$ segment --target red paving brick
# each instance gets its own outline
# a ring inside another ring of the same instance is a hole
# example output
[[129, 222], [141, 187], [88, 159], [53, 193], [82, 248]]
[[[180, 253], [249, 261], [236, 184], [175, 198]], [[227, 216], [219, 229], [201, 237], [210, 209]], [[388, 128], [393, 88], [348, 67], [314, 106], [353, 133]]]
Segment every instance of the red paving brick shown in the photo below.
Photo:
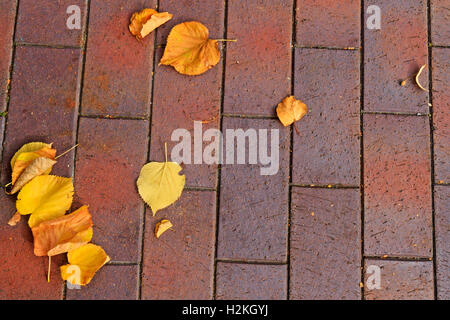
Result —
[[140, 42], [133, 37], [128, 30], [129, 20], [133, 12], [140, 10], [146, 7], [154, 8], [154, 1], [131, 0], [126, 2], [119, 0], [111, 1], [93, 1], [90, 6], [90, 14], [82, 104], [82, 114], [99, 115], [145, 117], [149, 115], [153, 58], [153, 35], [149, 36]]
[[227, 39], [237, 39], [237, 42], [230, 42], [227, 46], [226, 71], [224, 95], [224, 113], [252, 115], [275, 115], [275, 106], [291, 92], [291, 58], [292, 4], [292, 0], [280, 0], [276, 1], [264, 0], [257, 1], [230, 1], [228, 5], [228, 20]]
[[450, 148], [450, 117], [448, 116], [450, 111], [450, 94], [448, 88], [448, 84], [450, 81], [450, 49], [446, 48], [433, 48], [432, 55], [432, 78], [433, 89], [432, 93], [433, 105], [434, 146], [434, 148], [435, 181], [450, 183], [450, 166], [449, 162]]
[[[433, 273], [433, 263], [430, 261], [421, 262], [407, 261], [389, 261], [371, 260], [369, 259], [365, 261], [365, 268], [371, 265], [380, 267], [381, 283], [381, 289], [373, 289], [371, 290], [365, 289], [363, 297], [367, 300], [430, 300], [434, 299]], [[366, 274], [364, 283], [367, 283], [367, 279], [368, 275]]]
[[79, 128], [79, 134], [75, 178], [75, 202], [78, 206], [83, 205], [88, 205], [93, 218], [94, 226], [94, 233], [93, 242], [102, 246], [111, 258], [112, 261], [128, 261], [138, 262], [140, 258], [141, 230], [142, 221], [143, 203], [136, 190], [136, 181], [142, 166], [146, 163], [148, 139], [148, 121], [138, 120], [114, 120], [81, 118]]
[[224, 263], [219, 262], [217, 265], [216, 276], [217, 287], [216, 292], [216, 299], [223, 300], [283, 300], [287, 299], [287, 265], [262, 265], [246, 264]]
[[361, 220], [360, 213], [360, 190], [344, 189], [314, 189], [293, 187], [292, 192], [291, 236], [290, 253], [290, 299], [360, 299], [361, 265], [360, 224]]
[[[87, 14], [86, 11], [86, 0], [42, 0], [38, 1], [32, 0], [20, 0], [19, 12], [17, 20], [16, 35], [15, 40], [19, 42], [52, 45], [81, 46], [85, 23]], [[66, 22], [73, 13], [72, 9], [67, 13], [68, 8], [73, 5], [78, 6], [81, 16], [80, 25], [81, 29], [69, 29]]]
[[305, 46], [345, 47], [359, 47], [360, 43], [360, 16], [360, 0], [346, 0], [342, 1], [326, 0], [308, 0], [297, 2], [296, 15], [296, 45]]
[[445, 300], [450, 300], [450, 280], [448, 276], [450, 265], [450, 210], [449, 212], [450, 204], [450, 186], [435, 186], [435, 225], [436, 247], [436, 255], [437, 259], [436, 264], [437, 289], [438, 299]]
[[[408, 80], [405, 86], [400, 86], [400, 82], [407, 78], [415, 76], [421, 66], [428, 62], [427, 29], [427, 2], [420, 0], [401, 0], [397, 1], [383, 0], [370, 0], [364, 2], [366, 8], [370, 5], [376, 5], [380, 7], [381, 13], [381, 30], [374, 30], [364, 29], [364, 110], [371, 111], [404, 112], [428, 112], [428, 93], [423, 91], [415, 84], [413, 79]], [[426, 86], [428, 82], [427, 70], [424, 70], [421, 79], [421, 83]], [[369, 15], [365, 13], [365, 20]]]
[[[180, 199], [173, 205], [168, 208], [158, 212], [156, 217], [152, 217], [148, 209], [146, 215], [144, 253], [142, 276], [142, 299], [211, 299], [213, 290], [214, 245], [216, 218], [216, 193], [209, 191], [184, 191]], [[154, 229], [157, 223], [163, 219], [169, 219], [174, 225], [173, 229], [166, 232], [157, 240], [154, 235]]]
[[429, 122], [428, 117], [384, 115], [364, 115], [364, 181], [365, 203], [365, 255], [384, 255], [426, 257], [432, 257], [432, 229], [430, 171]]
[[450, 0], [430, 0], [431, 8], [431, 39], [433, 45], [450, 45], [450, 23], [449, 25], [450, 17], [450, 10], [449, 12], [450, 4]]
[[107, 265], [97, 272], [90, 284], [84, 287], [79, 290], [75, 289], [67, 289], [66, 294], [66, 300], [136, 300], [138, 297], [138, 283], [139, 267], [136, 265], [125, 266], [119, 265]]
[[8, 87], [8, 82], [12, 51], [12, 41], [14, 26], [14, 21], [16, 13], [16, 0], [1, 0], [0, 2], [2, 9], [0, 12], [0, 112], [4, 111], [6, 107], [6, 95]]
[[[171, 136], [173, 131], [179, 128], [187, 129], [191, 134], [193, 142], [194, 134], [194, 120], [208, 122], [203, 125], [203, 131], [219, 127], [219, 115], [221, 99], [222, 71], [222, 61], [216, 67], [199, 76], [184, 76], [176, 72], [174, 68], [167, 66], [158, 66], [155, 70], [153, 108], [152, 121], [151, 160], [164, 161], [164, 142], [168, 143], [169, 152], [177, 142], [171, 142]], [[174, 14], [174, 19], [168, 22], [162, 29], [158, 29], [158, 43], [164, 43], [171, 28], [181, 22], [195, 20], [200, 21], [208, 27], [211, 38], [223, 38], [224, 1], [206, 1], [160, 1], [160, 11], [167, 11]], [[217, 166], [204, 164], [200, 165], [193, 165], [185, 164], [184, 169], [186, 176], [186, 185], [191, 186], [216, 188]], [[163, 47], [157, 51], [156, 58], [159, 62], [163, 52]], [[189, 6], [189, 11], [184, 9]], [[203, 147], [210, 143], [206, 142]]]
[[359, 185], [360, 179], [360, 147], [359, 136], [360, 132], [359, 115], [360, 104], [359, 97], [360, 92], [359, 85], [359, 55], [357, 51], [302, 49], [295, 49], [295, 96], [307, 104], [309, 112], [297, 125], [301, 134], [294, 134], [293, 161], [293, 176], [292, 183], [297, 184], [332, 184]]
[[[221, 171], [220, 206], [218, 244], [217, 254], [219, 258], [259, 260], [285, 261], [287, 256], [288, 192], [289, 131], [277, 121], [271, 120], [234, 118], [223, 118], [223, 131], [230, 129], [269, 129], [279, 129], [279, 171], [274, 175], [261, 175], [260, 165], [223, 165]], [[224, 138], [224, 146], [228, 143]]]

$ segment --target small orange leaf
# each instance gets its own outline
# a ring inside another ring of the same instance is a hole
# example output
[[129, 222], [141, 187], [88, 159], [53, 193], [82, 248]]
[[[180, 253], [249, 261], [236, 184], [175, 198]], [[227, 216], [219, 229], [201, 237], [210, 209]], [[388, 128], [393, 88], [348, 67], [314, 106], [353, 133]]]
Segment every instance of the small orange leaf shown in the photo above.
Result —
[[16, 212], [10, 219], [8, 222], [8, 225], [11, 226], [15, 226], [20, 222], [21, 218], [21, 214], [18, 212]]
[[164, 233], [168, 230], [173, 227], [172, 223], [168, 220], [163, 220], [158, 223], [157, 224], [155, 228], [155, 234], [156, 238], [158, 238]]
[[84, 206], [72, 213], [52, 220], [45, 221], [34, 227], [32, 229], [34, 240], [34, 254], [37, 256], [52, 256], [73, 250], [88, 243], [91, 240], [93, 231], [92, 230], [93, 223], [87, 206]]
[[131, 18], [129, 28], [130, 32], [139, 39], [142, 39], [152, 32], [155, 29], [165, 23], [171, 19], [173, 15], [167, 12], [158, 13], [158, 12], [152, 9], [144, 9], [139, 12], [134, 13]]
[[205, 72], [217, 64], [220, 60], [220, 53], [217, 40], [209, 39], [209, 31], [204, 25], [198, 22], [192, 21], [179, 24], [172, 28], [168, 37], [166, 47], [162, 58], [160, 64], [173, 66], [179, 73], [187, 75], [199, 75]]
[[277, 107], [276, 111], [279, 119], [284, 126], [288, 126], [299, 120], [306, 115], [307, 111], [307, 106], [302, 101], [294, 99], [294, 96], [289, 96], [284, 99]]

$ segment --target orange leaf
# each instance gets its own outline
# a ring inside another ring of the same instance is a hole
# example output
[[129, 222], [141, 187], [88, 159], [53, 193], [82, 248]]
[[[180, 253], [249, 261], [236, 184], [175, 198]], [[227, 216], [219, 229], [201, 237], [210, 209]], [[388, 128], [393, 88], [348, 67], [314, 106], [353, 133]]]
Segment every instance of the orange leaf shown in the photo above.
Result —
[[155, 29], [165, 23], [171, 19], [173, 15], [167, 12], [158, 13], [158, 12], [152, 9], [143, 9], [142, 11], [134, 13], [131, 18], [129, 28], [130, 32], [139, 39], [142, 39], [152, 32]]
[[35, 177], [41, 175], [48, 173], [56, 163], [56, 161], [45, 157], [38, 157], [30, 162], [30, 163], [25, 169], [19, 177], [15, 183], [13, 188], [9, 194], [14, 194], [18, 192], [21, 188]]
[[12, 185], [14, 185], [19, 177], [30, 164], [34, 160], [40, 157], [43, 157], [54, 160], [56, 155], [56, 149], [45, 147], [39, 150], [31, 152], [25, 152], [18, 155], [14, 163], [12, 170]]
[[277, 107], [276, 111], [279, 119], [284, 126], [288, 126], [297, 121], [299, 121], [302, 117], [306, 115], [307, 111], [307, 106], [301, 100], [296, 100], [293, 96], [289, 96], [284, 99]]
[[21, 218], [21, 214], [18, 212], [16, 212], [10, 219], [8, 222], [8, 225], [11, 226], [15, 226], [20, 222]]
[[209, 39], [209, 31], [204, 25], [198, 22], [192, 21], [179, 24], [172, 28], [167, 40], [167, 44], [162, 58], [160, 64], [173, 66], [179, 73], [189, 75], [198, 75], [205, 72], [217, 64], [220, 60], [220, 53], [217, 40], [213, 40]]
[[90, 241], [92, 237], [92, 227], [93, 225], [89, 211], [87, 206], [84, 206], [72, 213], [52, 220], [45, 221], [32, 228], [32, 232], [34, 237], [34, 254], [37, 256], [52, 256], [73, 250], [84, 245]]
[[155, 230], [155, 234], [156, 238], [158, 238], [164, 233], [168, 230], [173, 227], [172, 223], [168, 220], [162, 220], [156, 224]]

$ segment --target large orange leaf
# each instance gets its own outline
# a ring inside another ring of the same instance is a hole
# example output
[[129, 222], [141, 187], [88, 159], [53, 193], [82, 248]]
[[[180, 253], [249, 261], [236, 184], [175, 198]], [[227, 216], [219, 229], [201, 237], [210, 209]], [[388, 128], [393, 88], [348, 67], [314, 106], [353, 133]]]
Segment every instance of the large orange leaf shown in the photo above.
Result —
[[179, 24], [172, 28], [167, 40], [167, 44], [162, 58], [160, 64], [173, 66], [179, 73], [189, 75], [198, 75], [205, 72], [217, 64], [220, 60], [220, 53], [217, 40], [209, 39], [209, 31], [204, 25], [198, 22], [192, 21]]
[[165, 23], [171, 19], [173, 15], [167, 12], [163, 12], [159, 13], [155, 10], [147, 8], [133, 14], [130, 20], [129, 31], [140, 40], [149, 34], [155, 29]]
[[90, 241], [92, 237], [93, 231], [92, 229], [93, 223], [87, 206], [84, 206], [72, 213], [49, 221], [45, 221], [34, 227], [32, 229], [34, 240], [34, 254], [37, 256], [52, 256], [71, 251], [82, 246]]

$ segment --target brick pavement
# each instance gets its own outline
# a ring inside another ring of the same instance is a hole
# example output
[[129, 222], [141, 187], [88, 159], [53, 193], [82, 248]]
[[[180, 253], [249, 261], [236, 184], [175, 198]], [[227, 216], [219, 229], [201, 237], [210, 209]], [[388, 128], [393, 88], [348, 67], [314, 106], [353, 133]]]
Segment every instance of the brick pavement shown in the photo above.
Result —
[[[53, 172], [75, 178], [75, 206], [89, 203], [95, 226], [94, 241], [104, 247], [113, 260], [83, 290], [68, 290], [58, 276], [58, 266], [64, 262], [64, 256], [52, 260], [52, 283], [46, 283], [46, 260], [32, 255], [31, 233], [24, 223], [14, 228], [5, 225], [14, 210], [14, 200], [1, 192], [0, 244], [0, 299], [449, 299], [448, 259], [449, 187], [448, 134], [449, 0], [365, 0], [321, 1], [297, 0], [160, 1], [40, 0], [0, 0], [0, 112], [7, 111], [0, 119], [1, 183], [6, 184], [10, 176], [9, 159], [21, 144], [34, 140], [53, 142], [60, 151], [80, 142], [78, 150], [62, 158]], [[186, 165], [187, 187], [179, 201], [153, 217], [136, 192], [135, 181], [142, 165], [149, 160], [163, 160], [164, 142], [168, 142], [173, 129], [184, 128], [193, 133], [193, 120], [210, 120], [203, 129], [218, 128], [280, 129], [280, 168], [275, 176], [262, 176], [257, 165]], [[220, 44], [221, 63], [201, 76], [187, 77], [166, 66], [158, 66], [168, 32], [174, 24], [195, 19], [208, 26], [212, 38], [238, 39]], [[159, 10], [172, 12], [175, 18], [139, 44], [126, 29], [130, 15], [138, 9], [159, 6]], [[300, 133], [282, 127], [274, 115], [276, 105], [289, 93], [306, 102], [310, 111], [298, 124]], [[81, 11], [81, 30], [68, 30], [65, 25], [67, 5], [77, 4]], [[381, 30], [367, 29], [368, 5], [379, 5], [381, 12]], [[174, 228], [157, 241], [153, 235], [154, 226], [162, 217], [174, 221]], [[421, 65], [431, 63], [420, 79], [430, 92], [421, 91], [410, 79], [401, 87], [400, 81], [413, 76]], [[368, 286], [373, 270], [380, 270], [380, 289]]]

